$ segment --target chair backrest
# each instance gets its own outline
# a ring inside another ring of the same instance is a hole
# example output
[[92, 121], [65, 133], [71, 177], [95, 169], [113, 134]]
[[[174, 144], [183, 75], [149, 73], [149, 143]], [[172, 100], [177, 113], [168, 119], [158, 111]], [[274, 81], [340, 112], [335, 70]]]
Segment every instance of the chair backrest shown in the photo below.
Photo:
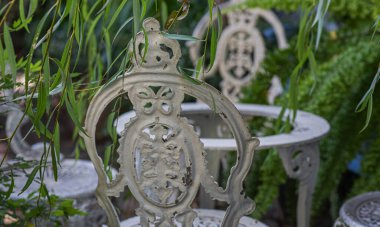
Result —
[[[213, 87], [207, 84], [180, 74], [176, 67], [181, 54], [180, 47], [177, 41], [165, 37], [161, 34], [159, 22], [151, 17], [143, 22], [145, 33], [141, 32], [137, 34], [134, 45], [133, 69], [99, 90], [90, 103], [87, 113], [85, 123], [86, 135], [82, 134], [84, 139], [87, 151], [94, 165], [98, 175], [98, 185], [96, 193], [99, 203], [107, 213], [109, 225], [118, 226], [119, 220], [116, 212], [108, 196], [118, 196], [128, 186], [133, 195], [138, 201], [140, 206], [137, 210], [142, 226], [148, 226], [152, 223], [156, 226], [174, 226], [178, 222], [190, 227], [197, 214], [190, 207], [201, 185], [215, 199], [227, 202], [229, 207], [224, 218], [223, 227], [236, 226], [242, 216], [252, 211], [254, 207], [252, 200], [246, 197], [243, 188], [243, 181], [251, 166], [254, 150], [259, 144], [258, 140], [250, 135], [238, 111], [230, 101]], [[235, 137], [238, 146], [236, 163], [231, 170], [226, 188], [221, 188], [207, 172], [205, 160], [205, 152], [199, 138], [186, 118], [180, 117], [181, 104], [185, 94], [192, 96], [203, 101], [218, 114], [227, 124]], [[96, 126], [101, 115], [112, 100], [126, 93], [133, 104], [137, 116], [127, 123], [119, 141], [118, 154], [118, 162], [120, 166], [116, 178], [108, 183], [102, 160], [98, 155], [95, 138]], [[145, 58], [142, 57], [145, 46], [148, 46]], [[145, 45], [145, 37], [149, 44]]]
[[[280, 49], [288, 47], [283, 26], [280, 21], [274, 13], [268, 10], [253, 8], [255, 9], [232, 10], [226, 14], [227, 18], [227, 24], [224, 28], [218, 41], [216, 57], [212, 68], [202, 76], [205, 79], [214, 75], [218, 71], [222, 79], [220, 86], [222, 91], [231, 101], [235, 102], [239, 101], [241, 90], [242, 87], [255, 78], [256, 73], [260, 70], [260, 66], [265, 56], [266, 48], [264, 38], [257, 25], [258, 20], [262, 19], [266, 22], [273, 28], [274, 34], [277, 40], [277, 44]], [[207, 32], [207, 28], [210, 23], [210, 17], [207, 12], [194, 29], [193, 36], [203, 40]], [[201, 54], [201, 43], [192, 41], [187, 43], [190, 50], [190, 57], [195, 66]], [[268, 100], [272, 102], [275, 96], [282, 91], [278, 83], [278, 77], [272, 81], [272, 86], [268, 96]], [[218, 6], [222, 9], [228, 7], [240, 2], [242, 0], [231, 0]], [[217, 20], [217, 13], [214, 9], [212, 21], [214, 22]]]

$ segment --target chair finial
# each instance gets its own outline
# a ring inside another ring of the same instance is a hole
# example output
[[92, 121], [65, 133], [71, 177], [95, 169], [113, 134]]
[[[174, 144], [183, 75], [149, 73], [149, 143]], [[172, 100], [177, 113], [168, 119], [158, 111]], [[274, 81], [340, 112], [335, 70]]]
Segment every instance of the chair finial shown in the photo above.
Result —
[[[162, 71], [169, 71], [175, 69], [181, 55], [180, 45], [179, 45], [178, 41], [165, 37], [160, 30], [160, 24], [156, 19], [152, 18], [146, 18], [143, 23], [143, 31], [140, 31], [136, 36], [135, 45], [133, 46], [134, 50], [135, 58], [133, 59], [135, 67], [134, 68], [135, 71], [148, 71], [157, 72], [157, 70]], [[146, 38], [148, 43], [146, 46]]]

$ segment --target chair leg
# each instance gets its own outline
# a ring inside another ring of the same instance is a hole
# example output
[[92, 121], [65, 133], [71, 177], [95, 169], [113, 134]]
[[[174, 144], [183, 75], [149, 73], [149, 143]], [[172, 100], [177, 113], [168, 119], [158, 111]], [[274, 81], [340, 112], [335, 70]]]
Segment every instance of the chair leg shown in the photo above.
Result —
[[312, 202], [312, 196], [315, 188], [319, 166], [320, 159], [319, 154], [319, 143], [312, 143], [310, 144], [302, 145], [283, 148], [279, 148], [278, 150], [287, 174], [290, 178], [297, 179], [299, 182], [298, 200], [297, 209], [297, 227], [310, 227], [310, 217]]

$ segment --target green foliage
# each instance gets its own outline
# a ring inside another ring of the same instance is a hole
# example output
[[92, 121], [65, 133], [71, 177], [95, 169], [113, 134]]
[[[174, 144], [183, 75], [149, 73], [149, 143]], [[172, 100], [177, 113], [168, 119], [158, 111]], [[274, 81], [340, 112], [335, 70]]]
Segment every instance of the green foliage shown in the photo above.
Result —
[[6, 186], [14, 184], [12, 172], [17, 172], [17, 174], [24, 174], [25, 171], [38, 165], [33, 161], [18, 160], [4, 167], [0, 168], [0, 185], [3, 185], [0, 189], [0, 199], [2, 201], [0, 208], [0, 225], [4, 225], [8, 223], [3, 223], [9, 216], [17, 220], [12, 226], [26, 226], [37, 221], [37, 219], [39, 223], [44, 222], [53, 224], [56, 226], [62, 226], [68, 217], [76, 215], [85, 215], [85, 213], [77, 209], [73, 205], [73, 200], [60, 198], [56, 195], [48, 194], [45, 187], [41, 195], [35, 192], [28, 195], [26, 199], [10, 199], [9, 196], [11, 191], [4, 191], [4, 186]]
[[[376, 19], [380, 13], [379, 1], [375, 0], [332, 0], [328, 12], [334, 17], [354, 19], [360, 19], [369, 18]], [[300, 5], [305, 2], [306, 4], [311, 5], [315, 4], [316, 0], [264, 0], [260, 1], [252, 0], [247, 0], [242, 7], [247, 6], [252, 8], [254, 7], [258, 7], [270, 9], [272, 8], [283, 11], [288, 12], [294, 12], [298, 10]]]
[[[355, 107], [370, 84], [378, 66], [380, 47], [376, 39], [372, 39], [371, 20], [355, 21], [351, 18], [339, 19], [340, 24], [338, 30], [322, 35], [319, 48], [315, 55], [318, 62], [314, 76], [311, 68], [304, 68], [299, 77], [298, 100], [299, 108], [319, 115], [327, 119], [331, 127], [330, 133], [323, 141], [320, 148], [321, 158], [321, 164], [317, 187], [314, 196], [314, 216], [316, 220], [326, 216], [326, 207], [330, 207], [331, 220], [335, 220], [340, 205], [351, 196], [359, 193], [378, 189], [380, 182], [378, 167], [380, 156], [378, 149], [379, 136], [378, 131], [379, 107], [378, 103], [373, 102], [373, 124], [369, 124], [365, 132], [360, 133], [366, 118], [365, 114], [355, 113]], [[281, 104], [287, 101], [290, 95], [288, 86], [289, 76], [297, 63], [295, 40], [290, 40], [290, 49], [282, 50], [276, 50], [268, 54], [263, 63], [263, 72], [258, 73], [255, 80], [244, 91], [245, 96], [241, 101], [265, 104], [271, 78], [276, 74], [280, 77], [286, 92], [275, 102]], [[264, 214], [278, 194], [278, 186], [284, 184], [284, 179], [278, 172], [282, 172], [279, 161], [264, 162], [268, 157], [272, 157], [272, 153], [267, 154], [260, 150], [255, 165], [261, 170], [251, 172], [248, 183], [251, 196], [256, 195], [255, 200], [260, 207], [256, 216]], [[346, 193], [341, 193], [340, 184], [347, 184], [342, 176], [347, 170], [348, 163], [354, 158], [358, 152], [363, 155], [361, 175], [355, 182], [351, 192], [345, 189]], [[331, 17], [340, 16], [341, 14], [334, 14], [336, 9], [332, 0], [331, 7]], [[264, 188], [267, 192], [266, 197], [257, 196]], [[266, 181], [260, 180], [271, 177], [272, 181]]]

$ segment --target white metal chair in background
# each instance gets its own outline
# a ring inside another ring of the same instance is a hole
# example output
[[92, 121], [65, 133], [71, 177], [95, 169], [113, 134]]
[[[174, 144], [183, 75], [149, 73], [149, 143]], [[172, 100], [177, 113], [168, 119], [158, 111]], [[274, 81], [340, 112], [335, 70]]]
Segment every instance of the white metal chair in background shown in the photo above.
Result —
[[[251, 137], [239, 113], [233, 104], [213, 87], [195, 80], [188, 79], [179, 73], [176, 67], [181, 54], [180, 47], [177, 41], [166, 38], [161, 34], [159, 22], [152, 18], [147, 18], [143, 24], [149, 45], [145, 44], [144, 34], [141, 32], [137, 35], [134, 46], [136, 55], [133, 59], [134, 65], [131, 70], [108, 85], [101, 88], [91, 102], [86, 115], [85, 128], [88, 136], [83, 135], [87, 150], [98, 174], [98, 185], [96, 193], [99, 203], [107, 212], [109, 226], [158, 226], [162, 227], [175, 226], [222, 226], [227, 227], [242, 226], [266, 226], [261, 223], [252, 219], [242, 216], [250, 213], [254, 207], [253, 201], [245, 196], [243, 188], [243, 181], [250, 168], [254, 150], [259, 144], [258, 140]], [[206, 153], [198, 136], [186, 119], [180, 116], [182, 102], [185, 94], [192, 96], [203, 101], [226, 123], [232, 132], [236, 141], [237, 149], [235, 166], [231, 169], [226, 188], [221, 188], [207, 172], [205, 157]], [[133, 105], [137, 115], [126, 123], [119, 141], [118, 156], [119, 167], [117, 176], [114, 181], [107, 183], [107, 178], [102, 161], [97, 152], [95, 137], [96, 127], [100, 117], [110, 103], [119, 96], [126, 94]], [[117, 196], [124, 190], [126, 185], [140, 204], [136, 212], [139, 216], [120, 223], [116, 211], [111, 202], [109, 196]], [[226, 212], [213, 210], [193, 210], [191, 206], [201, 186], [215, 199], [226, 202], [228, 206]], [[142, 57], [143, 46], [149, 46], [145, 58]]]
[[[50, 165], [46, 168], [44, 179], [44, 183], [49, 192], [63, 198], [70, 198], [75, 200], [75, 207], [83, 211], [89, 213], [85, 216], [73, 216], [64, 224], [68, 226], [98, 226], [105, 223], [105, 214], [97, 204], [94, 195], [97, 183], [97, 176], [92, 163], [86, 160], [64, 159], [62, 155], [60, 165], [58, 168], [58, 181], [54, 181], [53, 171]], [[19, 128], [18, 125], [24, 114], [18, 105], [11, 102], [0, 106], [0, 111], [7, 115], [5, 132], [9, 139], [15, 130], [15, 134], [11, 142], [11, 148], [17, 157], [21, 157], [25, 160], [33, 160], [40, 161], [42, 153], [44, 152], [44, 143], [38, 143], [31, 145], [25, 141], [25, 137], [22, 134], [21, 127], [30, 121], [26, 115]], [[19, 195], [28, 178], [23, 172], [18, 173], [16, 171], [14, 179], [15, 183], [14, 190], [9, 199], [27, 199], [30, 194], [39, 190], [40, 184], [35, 179], [26, 191]], [[50, 226], [52, 223], [41, 220], [40, 226]], [[48, 143], [45, 148], [48, 149], [49, 145]], [[8, 160], [9, 163], [14, 160]], [[31, 170], [26, 170], [30, 173]], [[36, 178], [39, 178], [37, 173]]]
[[[256, 73], [261, 70], [261, 64], [265, 57], [266, 47], [266, 42], [258, 25], [261, 20], [268, 24], [273, 30], [277, 42], [277, 46], [280, 50], [288, 47], [284, 29], [280, 21], [274, 13], [268, 10], [253, 8], [255, 9], [232, 10], [225, 15], [227, 18], [227, 24], [221, 33], [218, 43], [216, 57], [212, 68], [204, 73], [200, 73], [203, 80], [216, 75], [218, 72], [222, 79], [220, 86], [222, 92], [233, 102], [238, 102], [241, 95], [241, 89], [256, 78]], [[199, 22], [195, 28], [192, 36], [201, 39], [205, 38], [210, 21], [210, 17], [207, 12]], [[268, 92], [268, 102], [273, 104], [275, 97], [281, 94], [283, 90], [278, 76], [272, 78], [272, 85]], [[189, 48], [190, 58], [195, 66], [197, 62], [201, 55], [202, 51], [202, 43], [191, 41], [186, 44]], [[239, 0], [231, 0], [217, 6], [221, 9], [231, 7], [243, 1]], [[213, 10], [213, 24], [217, 19], [217, 11]]]

